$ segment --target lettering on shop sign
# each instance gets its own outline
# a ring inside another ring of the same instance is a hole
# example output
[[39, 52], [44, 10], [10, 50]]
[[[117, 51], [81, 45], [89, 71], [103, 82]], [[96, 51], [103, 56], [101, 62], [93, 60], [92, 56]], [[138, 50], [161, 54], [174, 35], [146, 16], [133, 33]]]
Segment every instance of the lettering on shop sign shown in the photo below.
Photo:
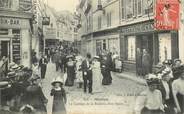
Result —
[[152, 23], [149, 23], [145, 24], [139, 24], [127, 27], [122, 28], [121, 31], [122, 34], [129, 34], [136, 33], [149, 32], [154, 30], [153, 24]]
[[5, 25], [20, 25], [20, 20], [13, 18], [6, 18], [0, 17], [0, 24]]

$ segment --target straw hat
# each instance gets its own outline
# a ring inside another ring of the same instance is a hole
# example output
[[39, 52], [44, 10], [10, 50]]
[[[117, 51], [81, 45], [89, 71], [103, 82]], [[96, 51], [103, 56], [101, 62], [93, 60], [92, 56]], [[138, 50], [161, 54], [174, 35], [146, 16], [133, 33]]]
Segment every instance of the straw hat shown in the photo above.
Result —
[[62, 77], [58, 77], [54, 79], [51, 84], [52, 85], [54, 86], [56, 83], [61, 83], [59, 84], [63, 85], [63, 79], [60, 78]]
[[11, 86], [7, 81], [3, 81], [1, 82], [0, 83], [0, 90], [3, 89], [10, 88]]
[[94, 56], [95, 59], [100, 59], [100, 57], [98, 56]]
[[166, 60], [162, 63], [165, 64], [171, 65], [172, 64], [172, 60], [168, 59], [169, 60]]
[[178, 62], [176, 61], [183, 62], [179, 59], [174, 59], [174, 63]]
[[159, 78], [154, 74], [148, 74], [147, 77], [146, 81], [149, 87], [149, 85], [158, 85], [159, 83]]

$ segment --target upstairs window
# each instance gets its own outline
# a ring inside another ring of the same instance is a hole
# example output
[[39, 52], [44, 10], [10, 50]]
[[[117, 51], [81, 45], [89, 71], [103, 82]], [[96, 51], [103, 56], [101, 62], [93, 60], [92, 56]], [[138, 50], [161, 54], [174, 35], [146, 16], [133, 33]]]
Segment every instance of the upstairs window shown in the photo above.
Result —
[[0, 0], [0, 9], [8, 9], [12, 8], [12, 0]]
[[102, 20], [101, 16], [98, 16], [98, 29], [101, 29], [102, 24]]
[[110, 27], [111, 25], [111, 21], [112, 13], [110, 12], [108, 13], [107, 14], [107, 27]]
[[137, 0], [137, 14], [138, 16], [142, 15], [142, 0]]
[[128, 19], [133, 17], [133, 0], [127, 0], [126, 3], [126, 18]]
[[126, 9], [125, 11], [126, 7], [126, 0], [121, 0], [121, 18], [124, 20], [126, 17], [126, 11], [125, 13]]

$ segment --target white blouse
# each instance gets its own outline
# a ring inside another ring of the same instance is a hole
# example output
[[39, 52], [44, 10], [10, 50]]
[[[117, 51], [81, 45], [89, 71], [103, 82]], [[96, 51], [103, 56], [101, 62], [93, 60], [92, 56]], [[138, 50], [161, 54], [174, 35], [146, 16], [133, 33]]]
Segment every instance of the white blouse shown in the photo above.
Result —
[[152, 92], [149, 90], [145, 90], [147, 91], [143, 91], [140, 95], [141, 96], [138, 96], [136, 100], [135, 109], [136, 113], [139, 112], [145, 107], [151, 110], [154, 110], [163, 109], [164, 105], [163, 107], [162, 99], [162, 95], [160, 91], [161, 90], [156, 90]]
[[175, 80], [174, 80], [172, 84], [172, 85], [173, 94], [175, 94], [179, 93], [183, 95], [184, 95], [184, 80], [183, 80], [179, 78]]

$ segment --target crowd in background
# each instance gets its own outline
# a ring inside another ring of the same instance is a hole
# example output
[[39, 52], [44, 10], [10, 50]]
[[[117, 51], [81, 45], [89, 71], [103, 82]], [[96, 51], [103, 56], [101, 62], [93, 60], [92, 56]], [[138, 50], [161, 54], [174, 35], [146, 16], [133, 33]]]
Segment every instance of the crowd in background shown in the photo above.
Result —
[[152, 74], [147, 74], [145, 78], [148, 86], [148, 89], [142, 92], [137, 98], [135, 109], [136, 114], [182, 114], [184, 113], [184, 109], [183, 105], [184, 101], [184, 66], [181, 61], [182, 60], [176, 59], [174, 61], [170, 60], [166, 60], [161, 64], [158, 67]]

